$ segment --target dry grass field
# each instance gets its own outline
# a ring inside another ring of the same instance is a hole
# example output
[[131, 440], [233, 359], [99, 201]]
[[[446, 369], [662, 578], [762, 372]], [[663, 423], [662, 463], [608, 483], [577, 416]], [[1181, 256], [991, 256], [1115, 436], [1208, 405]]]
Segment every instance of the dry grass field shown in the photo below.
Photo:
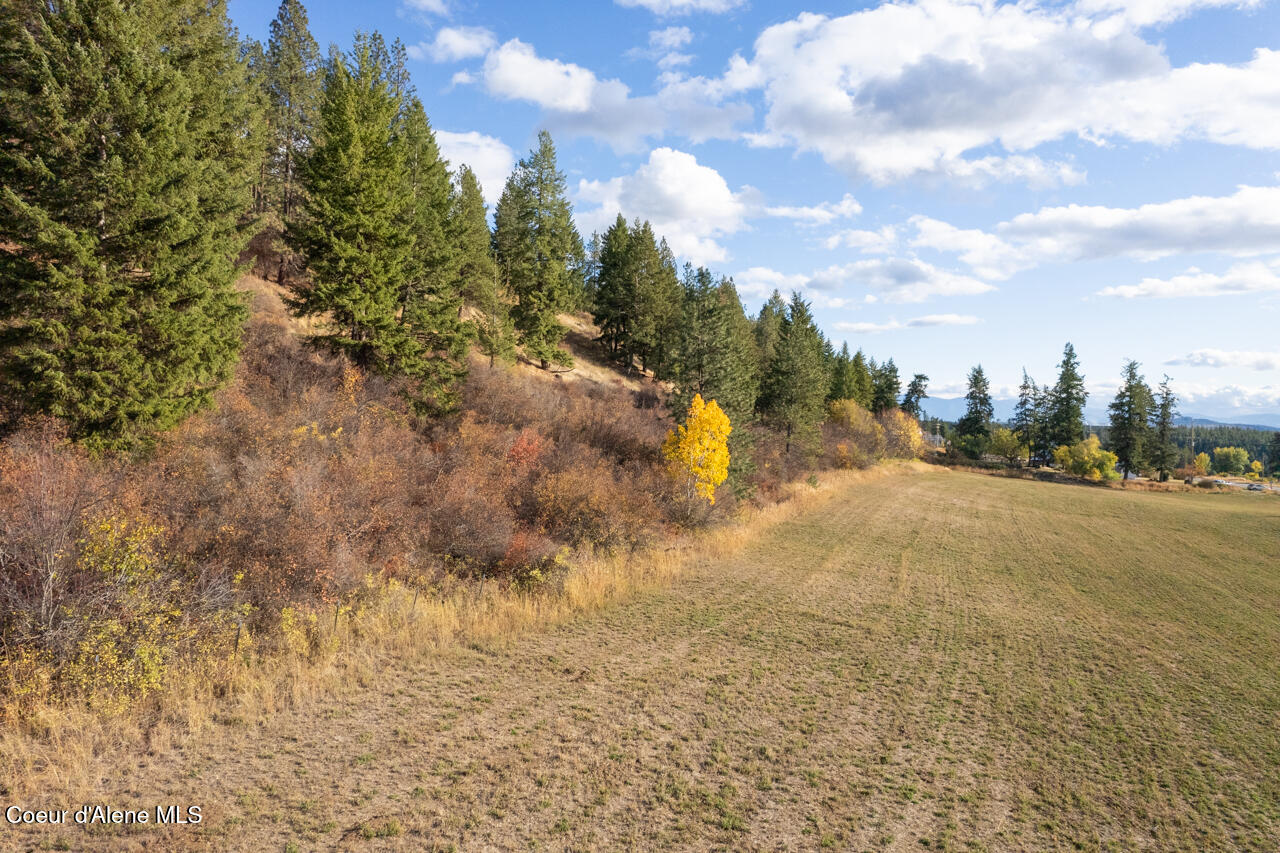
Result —
[[853, 482], [813, 509], [769, 529], [736, 556], [690, 566], [677, 581], [507, 643], [474, 645], [386, 664], [365, 686], [307, 701], [258, 722], [230, 716], [191, 740], [150, 754], [120, 755], [95, 800], [123, 807], [198, 803], [206, 818], [197, 828], [4, 831], [4, 849], [455, 850], [783, 849], [894, 850], [1277, 850], [1280, 830], [1280, 501], [1268, 495], [1163, 494], [1055, 485], [935, 470]]

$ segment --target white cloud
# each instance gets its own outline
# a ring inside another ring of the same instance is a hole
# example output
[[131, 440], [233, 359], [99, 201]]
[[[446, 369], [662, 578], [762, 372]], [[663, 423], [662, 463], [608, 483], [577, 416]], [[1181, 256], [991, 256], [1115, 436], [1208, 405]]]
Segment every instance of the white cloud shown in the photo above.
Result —
[[922, 216], [914, 216], [909, 221], [916, 229], [916, 235], [910, 242], [911, 247], [932, 249], [955, 254], [978, 274], [986, 278], [1003, 279], [1031, 264], [1024, 253], [999, 237], [977, 229], [959, 229], [947, 223]]
[[826, 238], [823, 244], [828, 250], [843, 247], [857, 249], [866, 254], [884, 254], [890, 252], [897, 243], [897, 229], [893, 226], [884, 226], [877, 230], [850, 229], [837, 232]]
[[575, 64], [538, 57], [532, 46], [513, 38], [487, 56], [484, 67], [484, 80], [489, 93], [503, 98], [528, 100], [548, 109], [572, 112], [582, 112], [590, 109], [599, 89], [611, 85], [627, 88], [617, 81], [600, 82], [591, 71]]
[[766, 215], [783, 218], [794, 219], [806, 224], [825, 225], [837, 219], [854, 217], [861, 213], [863, 208], [852, 195], [846, 193], [839, 202], [824, 202], [814, 206], [773, 206], [765, 208]]
[[1098, 291], [1099, 295], [1127, 298], [1151, 298], [1207, 297], [1269, 292], [1280, 292], [1280, 261], [1263, 262], [1259, 261], [1233, 265], [1227, 272], [1220, 274], [1204, 272], [1194, 268], [1183, 274], [1166, 279], [1145, 278], [1137, 285], [1110, 286]]
[[657, 15], [664, 16], [684, 15], [696, 12], [715, 13], [723, 13], [744, 5], [745, 0], [615, 0], [619, 6], [634, 8], [639, 7], [644, 8]]
[[429, 59], [435, 62], [451, 62], [483, 56], [489, 52], [497, 43], [492, 31], [482, 27], [447, 27], [439, 30], [431, 43], [422, 43], [408, 47], [407, 51], [410, 57], [418, 60]]
[[1218, 385], [1206, 383], [1190, 383], [1178, 381], [1173, 386], [1179, 398], [1180, 407], [1185, 411], [1195, 411], [1191, 407], [1220, 414], [1243, 414], [1265, 411], [1273, 412], [1280, 408], [1280, 385], [1242, 385], [1238, 384]]
[[443, 157], [450, 161], [451, 168], [455, 170], [463, 164], [470, 166], [481, 186], [485, 199], [490, 205], [495, 204], [514, 166], [515, 158], [512, 149], [499, 139], [473, 131], [460, 133], [437, 130], [435, 136]]
[[1165, 365], [1182, 365], [1196, 367], [1223, 368], [1239, 368], [1266, 371], [1280, 370], [1280, 351], [1272, 352], [1248, 351], [1231, 351], [1216, 349], [1198, 349], [1184, 356], [1166, 361]]
[[[910, 221], [918, 230], [910, 245], [956, 254], [980, 276], [999, 279], [1044, 262], [1094, 260], [1125, 256], [1146, 261], [1183, 253], [1211, 252], [1242, 256], [1280, 252], [1280, 187], [1240, 187], [1234, 195], [1219, 197], [1195, 196], [1131, 208], [1074, 205], [1043, 208], [1034, 213], [1024, 213], [996, 226], [993, 232], [959, 228], [925, 217], [913, 217]], [[1262, 286], [1245, 289], [1272, 289]]]
[[448, 15], [449, 10], [445, 0], [405, 0], [406, 6], [416, 11], [443, 16]]
[[693, 37], [692, 31], [686, 26], [672, 26], [661, 30], [654, 30], [649, 33], [648, 40], [650, 47], [659, 50], [676, 50], [689, 44]]
[[744, 103], [721, 103], [728, 93], [722, 83], [699, 77], [690, 78], [674, 72], [663, 73], [657, 94], [633, 97], [628, 86], [617, 79], [600, 80], [591, 70], [575, 64], [538, 56], [532, 46], [514, 38], [489, 53], [484, 64], [484, 82], [489, 93], [501, 98], [531, 101], [550, 112], [546, 123], [556, 129], [603, 139], [618, 150], [636, 150], [644, 138], [675, 130], [695, 142], [737, 136], [736, 126], [752, 117], [752, 108]]
[[884, 323], [864, 322], [838, 322], [833, 325], [837, 331], [849, 333], [877, 333], [912, 328], [944, 326], [971, 325], [981, 322], [980, 318], [970, 315], [948, 314], [934, 314], [913, 318], [901, 323], [895, 319]]
[[1103, 25], [1115, 27], [1125, 24], [1141, 27], [1170, 22], [1186, 16], [1202, 8], [1229, 6], [1244, 9], [1256, 8], [1261, 5], [1261, 0], [1078, 0], [1075, 7], [1079, 11], [1089, 15], [1103, 18]]
[[[577, 192], [578, 205], [576, 218], [583, 232], [601, 231], [609, 226], [620, 211], [629, 220], [637, 218], [651, 222], [656, 234], [666, 237], [673, 251], [696, 264], [719, 262], [728, 259], [727, 251], [717, 239], [745, 229], [749, 208], [739, 193], [734, 193], [716, 170], [698, 163], [694, 155], [664, 147], [651, 150], [648, 161], [631, 174], [602, 181], [580, 180]], [[594, 208], [584, 209], [580, 203], [595, 204]]]
[[842, 290], [852, 286], [861, 286], [869, 291], [866, 302], [917, 303], [939, 296], [975, 295], [992, 291], [994, 287], [977, 279], [947, 271], [915, 258], [885, 258], [860, 260], [844, 265], [836, 265], [814, 272], [810, 277], [809, 286], [818, 290]]
[[[1250, 61], [1238, 64], [1200, 63], [1174, 68], [1160, 45], [1147, 42], [1122, 18], [1091, 19], [1072, 7], [973, 0], [918, 0], [890, 3], [836, 18], [806, 13], [767, 28], [757, 37], [752, 58], [732, 61], [723, 82], [762, 90], [767, 107], [763, 129], [747, 137], [754, 144], [814, 150], [835, 167], [884, 183], [919, 174], [938, 174], [968, 181], [1015, 180], [1037, 184], [1076, 183], [1084, 176], [1069, 163], [1045, 162], [1029, 152], [1041, 144], [1071, 136], [1097, 143], [1123, 139], [1165, 145], [1188, 138], [1263, 149], [1280, 148], [1280, 51], [1258, 49]], [[994, 147], [1004, 151], [974, 158], [973, 152]], [[1178, 1], [1152, 3], [1171, 9]]]
[[740, 293], [745, 296], [764, 297], [776, 290], [783, 293], [804, 289], [808, 282], [808, 276], [801, 274], [788, 274], [765, 267], [755, 266], [734, 275], [735, 284]]

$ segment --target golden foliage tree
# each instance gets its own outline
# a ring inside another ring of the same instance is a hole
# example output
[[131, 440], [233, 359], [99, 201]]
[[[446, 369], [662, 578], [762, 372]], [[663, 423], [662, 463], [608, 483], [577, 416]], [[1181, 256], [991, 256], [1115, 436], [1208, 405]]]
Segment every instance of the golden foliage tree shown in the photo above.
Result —
[[715, 488], [725, 481], [728, 475], [729, 458], [728, 438], [732, 430], [729, 420], [714, 399], [705, 404], [700, 394], [694, 396], [684, 424], [669, 432], [663, 445], [663, 454], [677, 477], [688, 482], [690, 499], [696, 494], [706, 498], [711, 505], [715, 503]]

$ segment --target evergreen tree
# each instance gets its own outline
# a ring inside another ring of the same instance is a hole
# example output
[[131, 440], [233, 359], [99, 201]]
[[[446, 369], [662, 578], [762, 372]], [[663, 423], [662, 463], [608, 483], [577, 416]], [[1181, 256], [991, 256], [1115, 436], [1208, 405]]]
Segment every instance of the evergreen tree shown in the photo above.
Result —
[[871, 399], [871, 409], [874, 413], [879, 414], [897, 406], [901, 388], [898, 369], [891, 358], [871, 371], [872, 392]]
[[454, 200], [447, 163], [443, 161], [421, 102], [414, 96], [404, 109], [395, 142], [402, 150], [403, 165], [401, 194], [404, 205], [402, 227], [410, 240], [400, 290], [400, 319], [410, 338], [397, 357], [394, 370], [416, 380], [409, 399], [422, 411], [435, 414], [451, 411], [458, 402], [458, 388], [466, 374], [466, 354], [473, 329], [460, 318], [463, 301], [459, 280], [460, 255], [458, 230], [462, 224], [452, 218]]
[[224, 2], [140, 0], [136, 2], [7, 0], [0, 7], [0, 226], [0, 407], [51, 414], [67, 422], [71, 435], [97, 446], [128, 446], [150, 430], [166, 428], [211, 403], [214, 392], [229, 379], [237, 357], [246, 308], [234, 289], [236, 257], [247, 241], [253, 177], [261, 147], [261, 118]]
[[601, 340], [608, 354], [615, 358], [621, 358], [626, 350], [630, 332], [630, 310], [633, 303], [634, 274], [631, 269], [632, 255], [629, 250], [631, 232], [624, 217], [619, 213], [614, 223], [600, 238], [599, 255], [594, 292], [595, 307], [593, 317], [601, 332]]
[[844, 342], [840, 351], [836, 354], [832, 371], [832, 377], [831, 388], [828, 394], [828, 400], [853, 399], [856, 392], [853, 375], [852, 361], [847, 342]]
[[786, 315], [787, 304], [776, 288], [761, 309], [754, 322], [754, 333], [760, 360], [759, 373], [762, 377], [768, 374], [773, 362], [783, 319]]
[[1268, 471], [1269, 476], [1280, 477], [1280, 431], [1273, 434], [1267, 449]]
[[[637, 294], [637, 323], [634, 332], [634, 341], [643, 366], [654, 371], [657, 377], [666, 377], [670, 375], [674, 355], [672, 344], [680, 322], [681, 289], [674, 254], [663, 237], [656, 246], [656, 263], [651, 274], [641, 280], [643, 285]], [[646, 221], [644, 228], [650, 227]]]
[[1073, 444], [1085, 438], [1084, 408], [1087, 398], [1083, 377], [1079, 373], [1077, 356], [1071, 343], [1067, 343], [1064, 348], [1062, 360], [1059, 364], [1059, 377], [1057, 383], [1048, 393], [1045, 427], [1045, 439], [1050, 447], [1055, 447]]
[[956, 424], [957, 443], [962, 451], [974, 458], [980, 457], [985, 450], [990, 439], [990, 430], [994, 409], [990, 395], [989, 382], [981, 365], [977, 365], [970, 371], [966, 396], [966, 411]]
[[[873, 390], [872, 373], [867, 359], [860, 348], [854, 355], [850, 365], [850, 371], [853, 394], [851, 398], [864, 408], [870, 410], [872, 406]], [[874, 365], [873, 359], [870, 365]]]
[[564, 175], [556, 167], [555, 149], [549, 133], [541, 131], [537, 148], [520, 161], [507, 183], [496, 209], [494, 244], [500, 269], [516, 297], [513, 319], [527, 357], [538, 360], [545, 370], [551, 363], [572, 366], [572, 357], [560, 345], [566, 330], [556, 315], [569, 308], [583, 293], [581, 274], [585, 265], [585, 250], [571, 220], [571, 207], [566, 197]]
[[299, 0], [282, 0], [271, 26], [266, 55], [266, 82], [270, 103], [269, 122], [271, 143], [268, 169], [274, 184], [270, 193], [282, 224], [292, 221], [300, 205], [297, 166], [300, 155], [306, 150], [313, 135], [321, 88], [321, 59], [319, 47], [309, 31], [306, 9]]
[[345, 355], [358, 364], [390, 374], [413, 346], [400, 318], [414, 237], [405, 231], [406, 203], [404, 192], [405, 146], [396, 141], [402, 104], [384, 42], [377, 33], [357, 35], [350, 55], [333, 57], [325, 77], [318, 119], [318, 139], [299, 160], [299, 174], [305, 194], [305, 214], [289, 224], [287, 235], [291, 246], [305, 256], [310, 272], [309, 280], [295, 283], [289, 304], [298, 316], [324, 318], [323, 332], [311, 336], [312, 343]]
[[491, 367], [496, 360], [511, 361], [515, 353], [515, 332], [511, 322], [507, 294], [499, 278], [491, 247], [492, 236], [488, 223], [487, 209], [479, 183], [470, 167], [462, 165], [458, 173], [458, 186], [449, 220], [457, 252], [457, 290], [475, 310], [474, 329], [480, 350], [490, 361]]
[[1145, 465], [1151, 418], [1154, 403], [1151, 392], [1138, 370], [1139, 364], [1133, 360], [1127, 360], [1122, 371], [1122, 383], [1113, 402], [1108, 406], [1110, 422], [1108, 449], [1115, 453], [1125, 480], [1131, 472], [1140, 471]]
[[1177, 465], [1179, 452], [1174, 440], [1174, 419], [1177, 414], [1176, 408], [1177, 400], [1170, 386], [1170, 378], [1166, 375], [1161, 382], [1154, 412], [1147, 454], [1148, 463], [1157, 473], [1160, 482], [1166, 482], [1170, 474]]
[[928, 397], [927, 392], [927, 385], [929, 378], [926, 374], [917, 373], [912, 378], [903, 397], [900, 407], [902, 411], [919, 420], [922, 415], [921, 402]]
[[673, 374], [675, 389], [671, 406], [676, 413], [686, 410], [694, 395], [701, 394], [705, 400], [716, 400], [734, 424], [744, 426], [752, 420], [759, 384], [751, 329], [731, 280], [723, 279], [717, 285], [707, 268], [693, 269], [686, 264], [682, 301], [682, 317], [677, 337], [678, 343]]
[[771, 366], [762, 383], [763, 410], [769, 423], [786, 434], [786, 450], [789, 454], [793, 438], [807, 447], [816, 441], [817, 427], [823, 418], [827, 383], [822, 361], [822, 338], [814, 322], [808, 305], [797, 291], [793, 297], [782, 320]]
[[1029, 375], [1024, 366], [1018, 399], [1011, 424], [1011, 429], [1020, 442], [1029, 448], [1032, 461], [1037, 459], [1036, 451], [1040, 430], [1039, 405], [1039, 388]]

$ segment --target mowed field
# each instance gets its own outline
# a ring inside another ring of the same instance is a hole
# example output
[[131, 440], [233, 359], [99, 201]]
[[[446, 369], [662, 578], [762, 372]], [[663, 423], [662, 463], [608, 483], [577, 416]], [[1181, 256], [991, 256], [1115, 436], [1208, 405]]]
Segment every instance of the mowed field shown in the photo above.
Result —
[[3, 843], [101, 849], [604, 850], [1280, 850], [1280, 501], [1266, 494], [1163, 494], [1057, 485], [941, 471], [897, 474], [852, 485], [805, 515], [772, 528], [731, 560], [694, 566], [674, 585], [499, 647], [475, 647], [388, 664], [370, 686], [278, 714], [259, 724], [227, 721], [172, 752], [121, 757], [100, 798], [118, 807], [201, 804], [206, 820], [195, 828], [85, 834], [73, 829], [7, 835]]

